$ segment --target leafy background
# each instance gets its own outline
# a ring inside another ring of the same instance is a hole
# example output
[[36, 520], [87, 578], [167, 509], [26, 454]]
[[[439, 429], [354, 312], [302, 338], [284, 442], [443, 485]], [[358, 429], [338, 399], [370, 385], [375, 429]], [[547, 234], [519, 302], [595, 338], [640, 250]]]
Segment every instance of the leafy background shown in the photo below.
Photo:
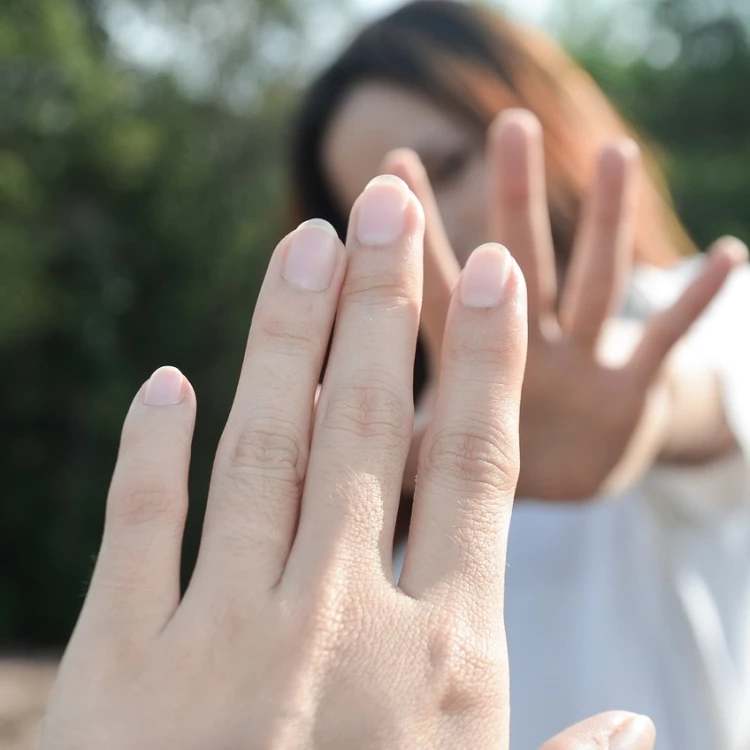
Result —
[[[356, 14], [343, 2], [320, 0], [2, 0], [0, 10], [0, 489], [0, 647], [57, 646], [65, 641], [77, 615], [99, 541], [104, 501], [124, 413], [136, 389], [154, 368], [168, 362], [180, 367], [196, 386], [200, 403], [194, 454], [186, 570], [194, 557], [213, 450], [231, 400], [250, 315], [269, 253], [285, 224], [285, 145], [290, 114], [301, 85]], [[745, 0], [650, 0], [594, 13], [595, 1], [571, 0], [560, 5], [549, 25], [661, 150], [679, 210], [697, 241], [704, 246], [719, 234], [732, 233], [750, 241], [750, 7]]]

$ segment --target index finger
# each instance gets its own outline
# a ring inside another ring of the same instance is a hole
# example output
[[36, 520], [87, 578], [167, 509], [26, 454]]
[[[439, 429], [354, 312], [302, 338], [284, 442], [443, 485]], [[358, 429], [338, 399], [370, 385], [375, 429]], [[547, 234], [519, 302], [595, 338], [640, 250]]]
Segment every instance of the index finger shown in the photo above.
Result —
[[424, 272], [424, 288], [420, 327], [427, 345], [431, 362], [437, 371], [441, 358], [443, 336], [452, 296], [460, 275], [460, 266], [448, 238], [427, 173], [417, 154], [409, 149], [400, 149], [389, 153], [383, 165], [383, 171], [399, 177], [407, 183], [422, 205], [425, 216]]

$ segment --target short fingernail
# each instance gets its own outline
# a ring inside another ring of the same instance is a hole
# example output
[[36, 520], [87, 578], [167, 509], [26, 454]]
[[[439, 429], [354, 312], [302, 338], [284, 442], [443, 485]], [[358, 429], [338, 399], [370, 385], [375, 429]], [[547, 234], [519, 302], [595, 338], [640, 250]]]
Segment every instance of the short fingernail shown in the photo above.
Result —
[[649, 739], [654, 736], [654, 725], [650, 718], [643, 716], [634, 716], [616, 729], [614, 734], [609, 739], [609, 750], [639, 750], [644, 740]]
[[183, 398], [184, 377], [180, 371], [173, 367], [162, 367], [153, 374], [147, 384], [143, 399], [145, 404], [149, 406], [170, 406], [179, 404]]
[[488, 244], [477, 249], [470, 257], [462, 273], [460, 292], [460, 298], [463, 305], [470, 308], [490, 308], [499, 304], [504, 297], [506, 284], [510, 275], [512, 261], [508, 252], [502, 245]]
[[637, 158], [640, 154], [640, 148], [637, 142], [632, 138], [626, 137], [618, 140], [614, 144], [621, 154], [628, 159], [632, 159]]
[[541, 124], [537, 116], [527, 109], [519, 108], [504, 110], [496, 120], [496, 125], [501, 131], [512, 125], [511, 131], [516, 135], [520, 133], [528, 133], [537, 134], [542, 132]]
[[356, 236], [359, 243], [369, 246], [387, 245], [396, 241], [404, 232], [406, 221], [406, 209], [409, 201], [410, 191], [406, 184], [396, 176], [384, 175], [373, 179], [365, 189], [358, 204], [356, 224]]
[[336, 267], [338, 238], [336, 232], [328, 222], [315, 219], [304, 223], [292, 234], [287, 250], [282, 272], [283, 277], [295, 287], [310, 291], [320, 292], [328, 288], [331, 283]]
[[721, 242], [725, 252], [729, 252], [734, 260], [739, 263], [746, 262], [748, 258], [748, 249], [747, 245], [737, 238], [733, 237], [727, 237]]

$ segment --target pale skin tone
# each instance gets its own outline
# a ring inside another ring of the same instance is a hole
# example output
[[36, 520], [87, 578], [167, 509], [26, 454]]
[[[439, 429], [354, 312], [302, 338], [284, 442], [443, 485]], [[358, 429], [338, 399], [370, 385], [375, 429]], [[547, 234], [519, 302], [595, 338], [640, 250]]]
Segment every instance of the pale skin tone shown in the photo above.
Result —
[[[189, 382], [174, 368], [162, 368], [140, 389], [127, 416], [108, 500], [104, 536], [87, 599], [63, 662], [44, 722], [41, 750], [185, 750], [429, 748], [508, 748], [508, 671], [503, 616], [506, 539], [519, 464], [518, 421], [527, 340], [525, 284], [520, 270], [502, 246], [486, 245], [472, 255], [454, 292], [443, 330], [440, 381], [422, 451], [420, 484], [403, 575], [396, 586], [389, 561], [401, 483], [412, 435], [411, 370], [421, 302], [424, 214], [415, 196], [397, 178], [380, 178], [357, 200], [346, 250], [324, 222], [306, 223], [281, 243], [273, 255], [253, 319], [235, 401], [217, 451], [199, 559], [187, 593], [180, 595], [179, 567], [196, 399]], [[587, 721], [546, 743], [543, 750], [653, 750], [654, 728], [646, 718], [613, 712]], [[317, 407], [316, 384], [335, 316], [337, 320], [331, 357]]]
[[[570, 268], [556, 269], [547, 208], [541, 127], [532, 113], [514, 109], [500, 114], [486, 139], [426, 99], [385, 83], [360, 84], [341, 106], [325, 138], [324, 157], [329, 179], [343, 206], [348, 204], [369, 175], [386, 170], [407, 180], [424, 205], [427, 218], [424, 304], [421, 327], [433, 373], [439, 360], [448, 302], [470, 247], [485, 240], [507, 244], [526, 277], [529, 293], [529, 352], [521, 411], [522, 466], [518, 489], [520, 496], [554, 500], [580, 500], [630, 487], [657, 462], [694, 463], [713, 461], [737, 448], [723, 408], [719, 379], [710, 369], [681, 372], [671, 355], [678, 343], [721, 288], [732, 269], [747, 260], [747, 249], [738, 241], [728, 237], [715, 243], [702, 273], [673, 307], [645, 325], [628, 325], [611, 317], [619, 309], [632, 266], [639, 160], [637, 145], [626, 138], [604, 146], [599, 155], [597, 175], [583, 210]], [[412, 453], [405, 472], [404, 488], [414, 490], [420, 444], [430, 419], [430, 385], [417, 413]], [[559, 270], [564, 272], [564, 283], [558, 283]]]

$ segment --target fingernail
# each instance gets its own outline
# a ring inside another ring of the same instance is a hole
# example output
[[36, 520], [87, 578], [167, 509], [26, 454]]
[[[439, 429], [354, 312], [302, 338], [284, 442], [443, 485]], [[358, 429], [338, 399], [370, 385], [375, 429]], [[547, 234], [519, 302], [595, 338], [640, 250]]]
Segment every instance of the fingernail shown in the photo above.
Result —
[[527, 109], [519, 108], [505, 110], [496, 118], [495, 127], [502, 131], [512, 125], [510, 132], [517, 134], [522, 133], [534, 135], [541, 134], [542, 130], [541, 124], [536, 115]]
[[613, 146], [627, 159], [636, 159], [640, 154], [640, 148], [637, 142], [633, 138], [625, 137], [614, 142]]
[[510, 274], [511, 266], [511, 260], [507, 249], [500, 245], [492, 244], [487, 244], [474, 251], [468, 260], [461, 276], [460, 298], [463, 305], [470, 308], [490, 308], [499, 304], [503, 298], [505, 290], [505, 286]]
[[643, 716], [634, 716], [623, 724], [616, 730], [614, 735], [609, 738], [609, 750], [636, 750], [641, 747], [644, 740], [649, 739], [654, 736], [654, 725], [650, 718]]
[[747, 261], [748, 257], [748, 247], [740, 239], [733, 237], [728, 237], [723, 239], [721, 245], [725, 252], [729, 253], [734, 261], [738, 263], [743, 263]]
[[173, 367], [161, 367], [149, 379], [143, 398], [145, 404], [149, 406], [170, 406], [179, 404], [183, 398], [184, 377], [180, 371]]
[[337, 235], [330, 223], [320, 220], [314, 219], [302, 224], [291, 236], [282, 271], [283, 277], [294, 286], [305, 290], [319, 292], [328, 288], [334, 275], [337, 257]]
[[387, 245], [396, 241], [404, 231], [406, 220], [406, 210], [409, 200], [410, 192], [408, 187], [400, 178], [389, 175], [382, 175], [371, 181], [365, 189], [359, 201], [357, 213], [356, 237], [360, 244], [371, 246]]

